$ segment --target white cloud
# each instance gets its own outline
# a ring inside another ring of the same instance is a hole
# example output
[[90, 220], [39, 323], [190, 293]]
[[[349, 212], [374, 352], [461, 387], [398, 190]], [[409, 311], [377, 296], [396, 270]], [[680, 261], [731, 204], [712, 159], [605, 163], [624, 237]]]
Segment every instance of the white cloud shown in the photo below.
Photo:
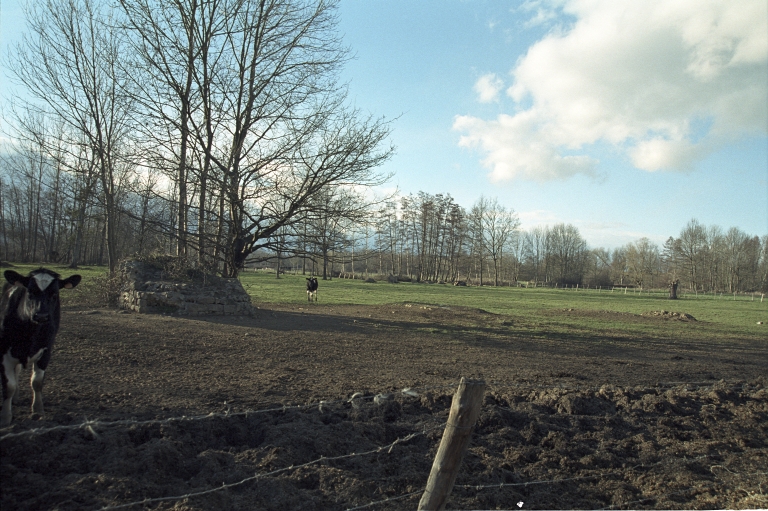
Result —
[[[517, 112], [491, 121], [469, 116], [457, 116], [453, 128], [462, 133], [459, 145], [479, 148], [486, 155], [483, 161], [494, 180], [525, 178], [543, 180], [566, 178], [578, 173], [595, 175], [596, 161], [587, 155], [592, 144], [610, 143], [626, 154], [637, 168], [645, 170], [689, 170], [715, 146], [746, 134], [765, 134], [768, 123], [768, 12], [764, 0], [742, 0], [733, 3], [714, 0], [571, 0], [551, 3], [577, 21], [532, 45], [511, 72], [515, 82], [506, 92], [517, 104]], [[535, 16], [539, 17], [540, 3], [535, 3]]]
[[478, 95], [478, 100], [482, 103], [487, 103], [498, 100], [499, 93], [502, 89], [504, 85], [502, 80], [492, 73], [481, 76], [475, 83], [474, 88]]
[[530, 12], [534, 14], [522, 25], [526, 28], [529, 28], [547, 24], [557, 18], [557, 11], [547, 2], [536, 0], [524, 2], [516, 11], [521, 12]]
[[711, 149], [698, 147], [686, 140], [670, 140], [658, 138], [638, 142], [629, 152], [633, 165], [637, 168], [649, 171], [668, 170], [691, 170], [694, 163], [703, 157]]
[[502, 181], [514, 176], [543, 181], [580, 174], [595, 175], [595, 160], [583, 155], [562, 155], [550, 144], [539, 135], [540, 127], [534, 114], [524, 112], [515, 116], [501, 115], [494, 121], [485, 121], [471, 116], [459, 116], [454, 119], [454, 129], [468, 133], [460, 138], [459, 145], [464, 147], [479, 148], [487, 155], [483, 161], [484, 165], [492, 169], [490, 175], [491, 181]]

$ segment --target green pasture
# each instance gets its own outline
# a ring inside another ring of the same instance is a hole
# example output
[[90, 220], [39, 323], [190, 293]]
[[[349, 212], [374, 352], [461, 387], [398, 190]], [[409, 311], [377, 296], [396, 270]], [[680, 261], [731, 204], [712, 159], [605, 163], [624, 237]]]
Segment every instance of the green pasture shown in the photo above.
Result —
[[65, 265], [32, 263], [9, 263], [3, 262], [2, 269], [4, 271], [9, 269], [21, 274], [26, 275], [31, 271], [39, 268], [42, 266], [58, 273], [64, 278], [74, 274], [79, 274], [85, 279], [91, 279], [95, 277], [99, 277], [103, 278], [106, 274], [106, 268], [103, 266], [81, 266], [74, 270]]
[[[319, 306], [342, 304], [387, 305], [402, 306], [406, 304], [455, 307], [471, 307], [499, 315], [497, 322], [510, 321], [518, 330], [545, 331], [554, 335], [573, 333], [627, 336], [638, 338], [674, 338], [680, 335], [711, 340], [765, 340], [768, 347], [768, 298], [761, 303], [759, 295], [738, 295], [735, 301], [732, 295], [717, 296], [688, 294], [676, 301], [668, 300], [666, 293], [625, 293], [621, 290], [609, 291], [540, 288], [482, 287], [455, 287], [450, 285], [407, 283], [390, 284], [386, 282], [366, 283], [360, 280], [334, 279], [319, 282]], [[248, 272], [240, 275], [242, 284], [255, 303], [274, 304], [306, 304], [305, 275], [283, 275], [277, 280], [274, 273]], [[627, 321], [628, 315], [609, 312], [639, 315], [662, 310], [687, 313], [697, 318], [695, 323], [671, 320], [645, 321]]]
[[[768, 297], [761, 303], [759, 295], [716, 295], [687, 294], [675, 301], [668, 300], [665, 292], [651, 293], [625, 293], [621, 290], [609, 291], [538, 288], [533, 289], [502, 287], [456, 287], [449, 285], [409, 283], [390, 284], [386, 282], [367, 283], [361, 280], [333, 279], [319, 282], [318, 311], [328, 306], [345, 304], [402, 306], [409, 304], [422, 306], [465, 307], [480, 309], [496, 315], [487, 320], [499, 325], [512, 325], [517, 332], [532, 336], [577, 335], [587, 337], [629, 337], [637, 339], [674, 339], [683, 337], [689, 340], [726, 341], [768, 341]], [[255, 304], [306, 304], [305, 276], [285, 274], [276, 279], [274, 272], [242, 272], [239, 279]], [[74, 271], [64, 266], [46, 265], [66, 277], [76, 272], [83, 276], [83, 282], [74, 291], [61, 293], [63, 306], [95, 307], [103, 305], [104, 290], [107, 286], [105, 267], [85, 266]], [[695, 323], [671, 320], [641, 321], [635, 315], [662, 310], [686, 313], [696, 317]], [[13, 264], [12, 269], [25, 273], [40, 266], [33, 264]], [[480, 330], [490, 325], [466, 325]]]

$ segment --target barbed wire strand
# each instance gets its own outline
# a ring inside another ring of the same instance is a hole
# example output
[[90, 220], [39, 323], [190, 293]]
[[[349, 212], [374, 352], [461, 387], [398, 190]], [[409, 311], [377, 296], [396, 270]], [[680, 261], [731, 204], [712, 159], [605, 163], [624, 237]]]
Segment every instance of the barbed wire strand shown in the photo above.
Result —
[[[639, 468], [649, 468], [669, 462], [669, 458], [649, 464], [639, 464], [634, 466], [591, 475], [560, 479], [531, 481], [518, 483], [497, 483], [482, 485], [455, 485], [454, 488], [471, 489], [481, 490], [486, 489], [499, 489], [505, 487], [512, 487], [547, 484], [554, 484], [571, 481], [599, 478], [622, 473], [625, 470], [633, 470]], [[346, 509], [345, 511], [354, 511], [397, 500], [400, 500], [412, 496], [416, 494], [423, 493], [424, 489], [418, 491], [377, 501], [351, 508]], [[693, 458], [679, 458], [675, 461], [685, 462], [689, 462], [721, 455], [723, 453], [714, 453], [714, 454], [698, 456]], [[763, 452], [768, 451], [768, 448], [754, 448], [745, 452]], [[742, 474], [743, 476], [751, 476], [765, 474], [762, 472]], [[709, 468], [720, 467], [725, 468], [720, 465], [714, 465]], [[637, 501], [635, 503], [650, 499], [651, 497]], [[451, 510], [454, 511], [471, 511], [469, 510]], [[620, 505], [626, 505], [630, 503], [617, 504]], [[663, 495], [657, 498], [662, 498], [667, 495]], [[520, 511], [512, 509], [507, 511]]]
[[234, 483], [223, 483], [218, 487], [196, 492], [191, 492], [183, 495], [151, 498], [113, 506], [107, 506], [99, 508], [100, 511], [109, 511], [165, 501], [172, 501], [185, 499], [204, 495], [235, 487], [255, 480], [272, 476], [277, 474], [310, 466], [320, 463], [374, 454], [384, 452], [390, 453], [396, 444], [408, 441], [418, 436], [424, 435], [431, 430], [446, 426], [443, 423], [431, 428], [426, 428], [422, 431], [412, 433], [404, 437], [399, 438], [389, 444], [359, 453], [353, 453], [330, 457], [321, 456], [320, 458], [300, 465], [293, 465], [265, 473], [253, 475]]
[[[63, 431], [83, 429], [96, 436], [95, 428], [106, 428], [122, 426], [165, 424], [176, 422], [203, 420], [219, 417], [249, 416], [253, 414], [257, 414], [306, 409], [317, 407], [322, 411], [323, 407], [353, 402], [352, 398], [351, 399], [325, 400], [303, 405], [288, 405], [258, 410], [249, 410], [238, 412], [213, 412], [203, 415], [183, 416], [160, 419], [137, 420], [127, 419], [111, 421], [87, 420], [79, 424], [34, 428], [18, 432], [5, 434], [0, 437], [0, 441], [26, 436], [37, 436], [56, 431]], [[555, 385], [547, 385], [522, 382], [496, 381], [488, 381], [486, 387], [528, 389], [535, 390], [550, 389], [573, 390], [593, 390], [598, 391], [604, 386], [586, 386], [561, 384]], [[409, 397], [417, 397], [423, 393], [435, 390], [453, 388], [458, 387], [458, 383], [405, 388], [398, 392]], [[713, 387], [720, 382], [659, 382], [653, 387], [629, 387], [634, 390], [656, 390], [660, 387], [691, 386]], [[362, 400], [375, 400], [376, 394], [357, 397]], [[729, 386], [730, 389], [744, 388], [745, 384]], [[385, 391], [376, 395], [394, 393]]]
[[424, 492], [424, 488], [420, 489], [420, 490], [394, 497], [392, 497], [382, 500], [371, 502], [367, 504], [362, 505], [351, 508], [348, 508], [344, 511], [355, 511], [371, 507], [393, 501], [401, 500]]
[[[248, 410], [237, 412], [226, 411], [222, 412], [213, 412], [203, 415], [181, 416], [162, 419], [152, 419], [144, 420], [126, 419], [110, 421], [91, 420], [87, 419], [83, 422], [75, 425], [65, 425], [35, 428], [13, 433], [8, 433], [0, 436], [0, 441], [26, 436], [37, 436], [57, 431], [69, 431], [83, 429], [97, 437], [95, 428], [111, 428], [123, 426], [163, 425], [175, 422], [182, 422], [241, 416], [247, 417], [259, 414], [317, 408], [322, 411], [324, 407], [349, 403], [355, 404], [356, 400], [373, 400], [378, 396], [384, 394], [392, 394], [396, 392], [384, 392], [374, 395], [363, 396], [356, 392], [351, 399], [325, 400], [303, 405], [288, 405], [258, 410]], [[436, 389], [444, 389], [458, 387], [457, 383], [452, 384], [418, 387], [413, 388], [409, 387], [402, 389], [399, 393], [407, 397], [417, 397], [421, 394]]]

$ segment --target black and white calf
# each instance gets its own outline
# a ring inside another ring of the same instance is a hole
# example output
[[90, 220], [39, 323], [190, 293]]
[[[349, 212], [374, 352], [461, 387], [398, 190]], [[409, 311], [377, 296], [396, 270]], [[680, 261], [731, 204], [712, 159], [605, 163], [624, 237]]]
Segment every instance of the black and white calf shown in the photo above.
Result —
[[2, 408], [0, 412], [0, 426], [7, 426], [12, 421], [12, 399], [17, 389], [21, 368], [31, 362], [33, 366], [31, 385], [33, 392], [32, 412], [43, 415], [42, 391], [45, 372], [50, 361], [53, 344], [60, 325], [60, 312], [59, 289], [73, 289], [81, 280], [81, 275], [73, 275], [63, 281], [56, 272], [42, 268], [32, 271], [27, 277], [8, 269], [4, 274], [6, 281], [0, 299], [0, 355], [2, 359], [0, 366], [0, 376], [2, 380]]
[[306, 278], [307, 282], [307, 293], [308, 301], [313, 301], [311, 300], [317, 301], [318, 281], [316, 277]]

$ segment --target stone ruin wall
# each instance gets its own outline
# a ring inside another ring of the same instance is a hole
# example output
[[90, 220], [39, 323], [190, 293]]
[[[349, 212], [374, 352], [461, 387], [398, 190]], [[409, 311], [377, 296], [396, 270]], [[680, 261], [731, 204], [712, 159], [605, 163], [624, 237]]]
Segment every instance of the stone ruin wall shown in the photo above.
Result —
[[123, 284], [120, 295], [120, 308], [142, 313], [166, 313], [190, 316], [213, 315], [254, 315], [254, 308], [250, 301], [250, 297], [237, 279], [226, 279], [211, 275], [196, 274], [192, 279], [172, 280], [164, 270], [149, 263], [134, 260], [123, 262], [120, 268]]

